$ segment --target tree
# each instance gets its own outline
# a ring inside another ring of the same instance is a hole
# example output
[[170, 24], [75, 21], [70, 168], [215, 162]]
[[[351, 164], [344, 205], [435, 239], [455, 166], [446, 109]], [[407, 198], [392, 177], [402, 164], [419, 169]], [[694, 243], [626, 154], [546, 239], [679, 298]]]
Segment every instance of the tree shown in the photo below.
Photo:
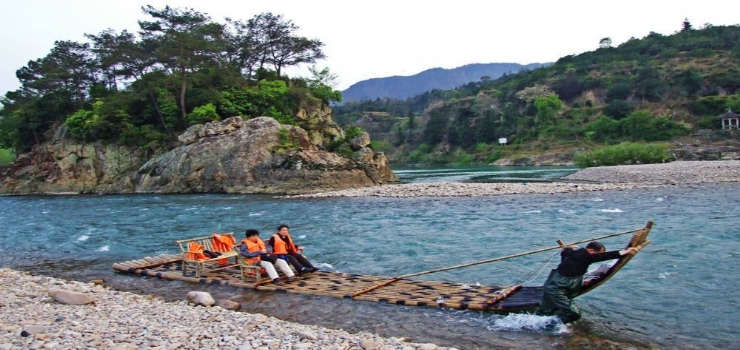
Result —
[[688, 19], [689, 18], [685, 18], [684, 22], [682, 24], [681, 32], [685, 32], [689, 31], [693, 29], [691, 24]]
[[224, 30], [223, 26], [212, 22], [209, 16], [191, 9], [184, 10], [171, 8], [167, 6], [163, 9], [156, 9], [150, 5], [142, 8], [143, 12], [153, 17], [154, 21], [139, 21], [140, 34], [144, 40], [151, 40], [155, 46], [154, 53], [158, 63], [179, 81], [179, 96], [180, 120], [177, 126], [181, 129], [187, 126], [187, 116], [186, 93], [190, 75], [195, 71], [215, 63], [217, 55], [217, 39], [221, 38]]
[[540, 97], [548, 96], [556, 93], [546, 85], [536, 84], [525, 88], [519, 91], [515, 94], [517, 98], [524, 101], [528, 103], [533, 101]]
[[312, 75], [312, 77], [307, 80], [308, 87], [315, 96], [321, 99], [323, 103], [327, 104], [327, 105], [334, 101], [341, 102], [342, 98], [341, 91], [335, 90], [333, 88], [336, 84], [337, 75], [330, 73], [329, 67], [319, 70], [315, 67], [310, 67], [309, 70]]
[[610, 48], [612, 44], [612, 39], [609, 37], [604, 37], [606, 38], [602, 38], [599, 42], [599, 47], [602, 48]]
[[264, 68], [265, 64], [271, 64], [279, 77], [283, 68], [304, 63], [313, 63], [325, 57], [321, 49], [324, 44], [319, 40], [296, 36], [294, 33], [300, 28], [291, 21], [283, 19], [282, 15], [275, 15], [271, 13], [262, 13], [249, 20], [246, 25], [249, 46], [253, 48], [258, 57], [259, 64], [257, 68]]
[[543, 124], [553, 120], [557, 115], [557, 114], [563, 106], [562, 101], [557, 97], [559, 96], [553, 94], [553, 95], [539, 97], [534, 101], [534, 105], [537, 111], [537, 120], [536, 120], [538, 124]]
[[151, 68], [154, 63], [153, 57], [146, 50], [145, 42], [137, 42], [134, 34], [124, 30], [119, 34], [110, 28], [101, 32], [97, 35], [85, 34], [86, 37], [92, 41], [92, 51], [97, 57], [98, 68], [103, 76], [101, 80], [109, 90], [116, 91], [119, 89], [119, 84], [133, 78], [139, 79]]

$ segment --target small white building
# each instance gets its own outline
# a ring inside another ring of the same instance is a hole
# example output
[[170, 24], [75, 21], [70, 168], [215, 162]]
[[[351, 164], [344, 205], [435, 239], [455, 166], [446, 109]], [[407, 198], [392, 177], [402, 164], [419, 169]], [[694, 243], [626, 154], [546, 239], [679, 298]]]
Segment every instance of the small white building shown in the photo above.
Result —
[[722, 130], [740, 129], [740, 115], [736, 113], [732, 112], [732, 110], [728, 108], [728, 111], [718, 116], [722, 123]]

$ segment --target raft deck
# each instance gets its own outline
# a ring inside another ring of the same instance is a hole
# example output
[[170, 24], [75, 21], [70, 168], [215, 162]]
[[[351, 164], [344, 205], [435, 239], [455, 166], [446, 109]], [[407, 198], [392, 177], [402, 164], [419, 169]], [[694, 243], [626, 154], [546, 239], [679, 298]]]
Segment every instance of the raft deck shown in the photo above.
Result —
[[[389, 303], [398, 305], [444, 307], [458, 309], [504, 311], [514, 311], [538, 306], [544, 289], [540, 286], [533, 287], [507, 286], [467, 286], [457, 283], [407, 279], [409, 277], [448, 270], [556, 249], [561, 247], [552, 247], [514, 255], [394, 277], [390, 277], [322, 271], [304, 274], [302, 279], [280, 286], [270, 283], [257, 285], [241, 281], [239, 267], [232, 268], [206, 269], [204, 275], [199, 278], [195, 277], [195, 270], [182, 274], [181, 254], [168, 254], [113, 264], [113, 268], [118, 271], [165, 279], [206, 284], [227, 285], [244, 288], [281, 291], [295, 293]], [[585, 282], [577, 295], [581, 295], [597, 287], [609, 279], [632, 259], [634, 255], [623, 255], [604, 271]], [[653, 225], [653, 221], [649, 221], [644, 228], [622, 232], [571, 243], [583, 243], [593, 240], [634, 233], [626, 247], [635, 247], [639, 251], [651, 242], [647, 238]]]
[[501, 301], [489, 305], [487, 301], [509, 286], [466, 286], [459, 283], [405, 279], [401, 279], [384, 286], [353, 297], [354, 293], [377, 285], [392, 278], [390, 277], [321, 271], [303, 275], [301, 280], [286, 283], [282, 286], [269, 283], [256, 286], [252, 283], [244, 282], [240, 279], [238, 268], [209, 272], [200, 278], [196, 278], [193, 271], [183, 275], [180, 254], [167, 254], [114, 264], [113, 268], [118, 271], [163, 279], [206, 284], [226, 285], [243, 288], [334, 297], [412, 306], [446, 307], [460, 309], [502, 311], [506, 310], [536, 307], [542, 294], [542, 287], [525, 287]]

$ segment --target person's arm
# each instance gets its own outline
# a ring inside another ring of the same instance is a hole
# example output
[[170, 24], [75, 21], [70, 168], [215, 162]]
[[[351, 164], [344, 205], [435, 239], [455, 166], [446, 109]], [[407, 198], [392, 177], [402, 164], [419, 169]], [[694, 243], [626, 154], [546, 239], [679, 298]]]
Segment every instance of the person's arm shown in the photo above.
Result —
[[617, 251], [612, 251], [601, 253], [591, 254], [592, 262], [598, 262], [608, 260], [617, 259], [624, 255], [633, 254], [637, 253], [637, 248], [631, 247], [626, 249]]
[[240, 246], [240, 252], [243, 256], [248, 258], [252, 258], [256, 257], [260, 255], [260, 253], [259, 251], [251, 253], [248, 251], [247, 246], [244, 242]]

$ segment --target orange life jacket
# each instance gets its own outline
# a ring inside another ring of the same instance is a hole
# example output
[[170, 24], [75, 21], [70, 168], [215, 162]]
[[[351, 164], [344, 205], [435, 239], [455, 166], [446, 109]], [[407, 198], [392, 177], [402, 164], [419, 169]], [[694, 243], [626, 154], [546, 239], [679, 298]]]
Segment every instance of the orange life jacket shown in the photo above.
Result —
[[221, 235], [221, 234], [214, 233], [213, 236], [212, 246], [214, 251], [221, 252], [229, 252], [234, 248], [232, 248], [235, 244], [233, 236], [226, 234]]
[[203, 253], [204, 251], [204, 246], [198, 243], [194, 242], [190, 242], [189, 245], [186, 259], [191, 260], [205, 260], [210, 259]]
[[[259, 238], [257, 238], [257, 242], [253, 242], [246, 238], [241, 241], [241, 245], [246, 243], [247, 251], [251, 253], [265, 249], [266, 249], [265, 243]], [[249, 258], [250, 257], [243, 257], [246, 262], [250, 264], [255, 264], [260, 263], [261, 259], [259, 255], [258, 256]]]
[[295, 246], [292, 241], [292, 239], [288, 233], [286, 236], [287, 242], [281, 238], [279, 234], [275, 234], [271, 237], [273, 237], [273, 253], [277, 255], [296, 254], [297, 250]]
[[[214, 251], [223, 253], [232, 251], [233, 247], [235, 244], [233, 236], [226, 234], [221, 235], [214, 232], [212, 242], [212, 247]], [[228, 259], [219, 259], [218, 261], [221, 265], [225, 265], [228, 263]]]

